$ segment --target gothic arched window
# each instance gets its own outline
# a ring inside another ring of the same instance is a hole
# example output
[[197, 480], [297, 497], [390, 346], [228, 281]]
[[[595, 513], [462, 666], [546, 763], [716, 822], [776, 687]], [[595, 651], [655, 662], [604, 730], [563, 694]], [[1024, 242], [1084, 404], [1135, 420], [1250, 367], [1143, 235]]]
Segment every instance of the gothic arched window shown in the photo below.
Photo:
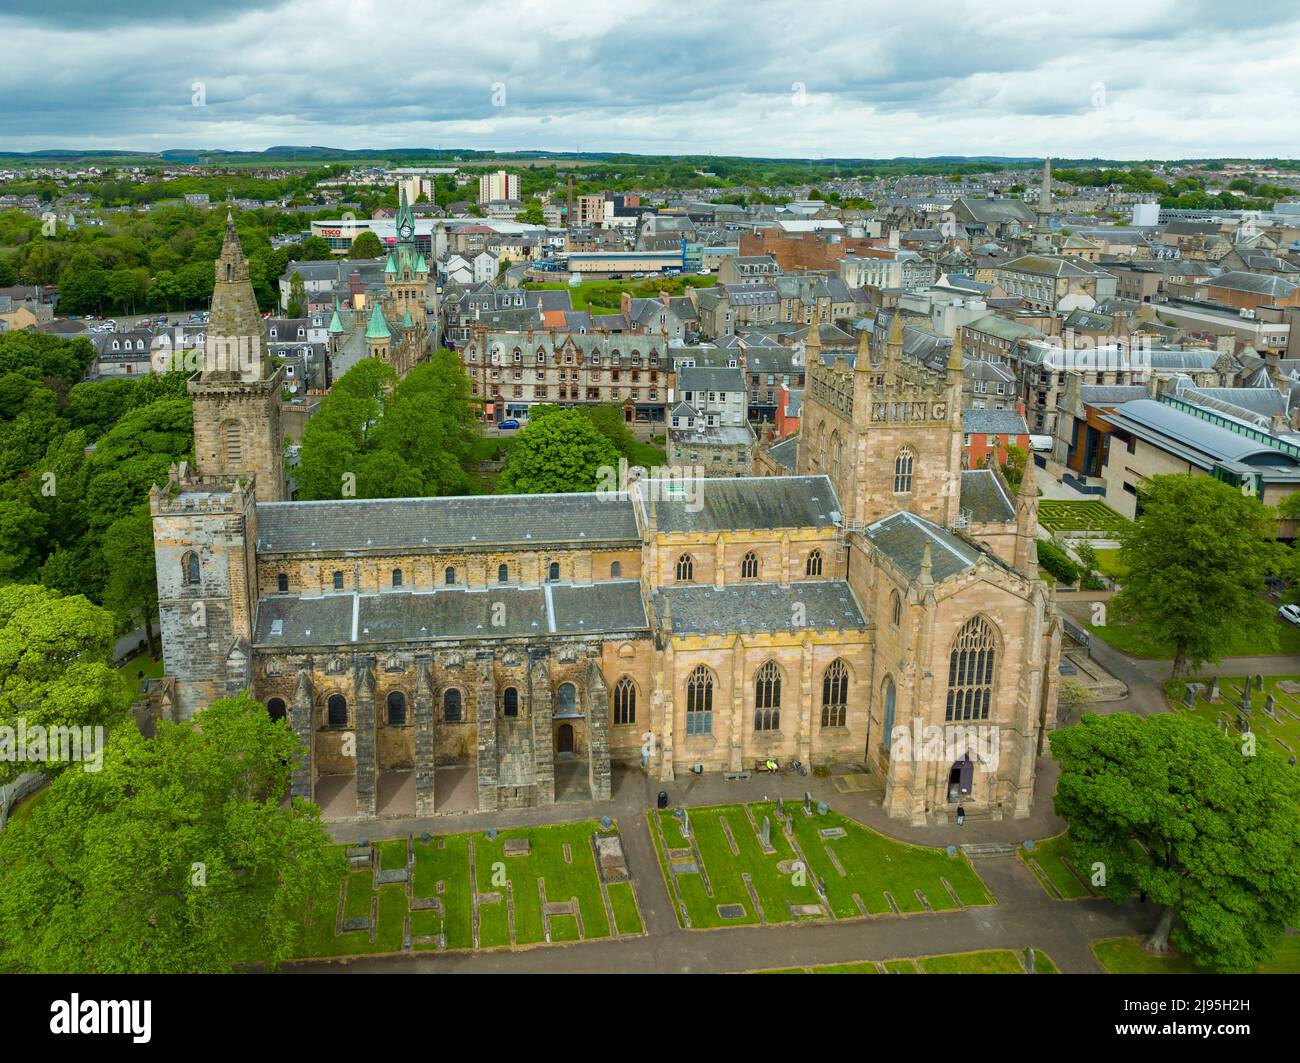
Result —
[[344, 581], [343, 572], [340, 570], [336, 570], [333, 574], [333, 586], [335, 590], [344, 590]]
[[448, 586], [456, 585], [456, 572], [454, 567], [446, 567], [444, 574], [444, 583]]
[[284, 573], [279, 573], [277, 579], [277, 585], [279, 593], [287, 593], [289, 588], [288, 585], [288, 576]]
[[508, 717], [518, 717], [518, 691], [514, 686], [505, 688], [502, 698], [502, 715]]
[[194, 552], [190, 551], [183, 556], [182, 565], [184, 583], [191, 585], [197, 585], [201, 582], [200, 563], [198, 555]]
[[891, 621], [894, 627], [899, 627], [901, 620], [901, 611], [902, 607], [901, 598], [897, 591], [892, 591], [890, 600], [891, 606]]
[[768, 661], [757, 672], [755, 678], [755, 702], [754, 725], [755, 731], [779, 730], [780, 725], [781, 683], [781, 672], [775, 661]]
[[893, 491], [897, 494], [904, 494], [912, 492], [913, 478], [914, 452], [908, 447], [904, 447], [897, 453], [894, 469], [894, 484]]
[[507, 565], [503, 564], [499, 566], [498, 573], [498, 582], [503, 584], [508, 583], [509, 577], [509, 570]]
[[387, 720], [389, 725], [398, 726], [406, 724], [406, 697], [401, 691], [393, 691], [388, 694], [386, 701], [387, 709]]
[[284, 700], [279, 698], [271, 698], [266, 703], [266, 709], [272, 721], [284, 720], [286, 716], [286, 706]]
[[687, 683], [686, 718], [686, 736], [712, 735], [712, 708], [713, 678], [707, 667], [699, 664], [693, 671]]
[[752, 551], [747, 553], [742, 560], [741, 573], [741, 579], [757, 579], [759, 571], [759, 565], [757, 555]]
[[557, 582], [560, 578], [560, 566], [558, 562], [551, 562], [548, 568], [548, 582]]
[[831, 477], [833, 481], [838, 481], [840, 472], [841, 452], [841, 443], [839, 434], [836, 432], [832, 434], [830, 446], [830, 461]]
[[328, 726], [335, 727], [346, 727], [348, 722], [347, 699], [341, 694], [332, 694], [327, 701], [327, 718]]
[[823, 676], [821, 727], [845, 727], [847, 720], [847, 698], [849, 677], [847, 668], [842, 660], [836, 659], [826, 669]]
[[636, 702], [636, 687], [630, 677], [624, 676], [616, 684], [613, 693], [613, 723], [617, 725], [635, 724]]
[[403, 585], [403, 574], [401, 569], [394, 569], [391, 573], [391, 586], [394, 588], [401, 588]]
[[806, 561], [805, 570], [806, 576], [818, 576], [822, 575], [822, 556], [819, 550], [813, 550], [808, 556]]
[[617, 561], [611, 562], [610, 575], [610, 579], [617, 579], [621, 578], [621, 563]]
[[576, 686], [571, 683], [564, 683], [558, 688], [556, 700], [556, 712], [570, 714], [577, 712], [577, 695]]
[[688, 554], [683, 554], [678, 559], [676, 565], [676, 580], [679, 582], [689, 582], [693, 581], [693, 558]]
[[996, 653], [996, 638], [992, 627], [984, 618], [977, 616], [972, 618], [962, 627], [954, 641], [950, 656], [950, 668], [945, 719], [949, 721], [989, 719]]

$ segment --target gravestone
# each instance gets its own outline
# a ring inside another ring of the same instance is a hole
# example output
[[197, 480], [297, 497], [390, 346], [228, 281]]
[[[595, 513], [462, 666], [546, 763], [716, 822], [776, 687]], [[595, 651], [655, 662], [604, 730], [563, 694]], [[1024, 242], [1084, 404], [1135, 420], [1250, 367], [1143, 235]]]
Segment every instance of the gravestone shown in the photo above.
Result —
[[681, 833], [684, 838], [690, 838], [690, 827], [689, 812], [683, 809], [683, 814], [681, 826]]
[[1190, 707], [1194, 707], [1196, 696], [1200, 688], [1198, 683], [1188, 683], [1185, 689], [1183, 701], [1185, 706]]
[[409, 868], [401, 868], [399, 869], [381, 869], [378, 874], [378, 883], [381, 885], [385, 884], [402, 883], [409, 881]]
[[1211, 679], [1207, 700], [1212, 703], [1218, 703], [1220, 699], [1219, 679], [1217, 675]]
[[765, 816], [763, 818], [761, 832], [761, 844], [764, 849], [771, 849], [771, 825], [769, 817]]
[[1249, 731], [1249, 723], [1243, 715], [1239, 713], [1237, 716], [1236, 724], [1239, 731], [1245, 733]]
[[1251, 678], [1248, 676], [1245, 681], [1241, 703], [1241, 708], [1248, 711], [1251, 707]]
[[804, 797], [804, 806], [803, 806], [805, 815], [812, 815], [812, 798], [811, 793], [806, 791]]
[[1027, 951], [1027, 969], [1029, 974], [1035, 974], [1036, 958], [1035, 950], [1030, 946]]
[[513, 838], [505, 841], [503, 847], [504, 856], [526, 856], [530, 855], [530, 843], [528, 839], [524, 838]]
[[824, 828], [818, 831], [821, 837], [829, 839], [845, 837], [846, 833], [844, 828], [835, 827], [831, 828]]
[[784, 818], [785, 813], [784, 808], [783, 799], [778, 796], [777, 809], [778, 818]]
[[1275, 716], [1275, 705], [1274, 696], [1270, 691], [1266, 696], [1264, 706], [1264, 712], [1271, 716]]

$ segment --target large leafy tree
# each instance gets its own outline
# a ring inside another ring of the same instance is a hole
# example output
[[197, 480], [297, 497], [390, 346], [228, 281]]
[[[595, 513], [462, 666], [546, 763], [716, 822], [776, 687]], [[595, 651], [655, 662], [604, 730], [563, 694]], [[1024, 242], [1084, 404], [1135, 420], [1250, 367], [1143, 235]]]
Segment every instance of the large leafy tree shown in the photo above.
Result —
[[378, 237], [374, 232], [368, 230], [359, 234], [353, 241], [348, 254], [349, 259], [373, 259], [383, 255], [383, 248]]
[[1080, 725], [1052, 733], [1051, 750], [1061, 766], [1054, 808], [1068, 823], [1075, 859], [1084, 869], [1100, 869], [1105, 877], [1092, 876], [1098, 887], [1118, 902], [1141, 890], [1165, 909], [1147, 947], [1167, 951], [1169, 938], [1203, 966], [1224, 971], [1248, 972], [1271, 954], [1285, 928], [1300, 919], [1300, 773], [1271, 751], [1258, 750], [1243, 736], [1226, 736], [1206, 720], [1166, 713], [1145, 717], [1121, 713], [1103, 716], [1085, 715]]
[[1281, 562], [1272, 510], [1221, 481], [1205, 476], [1169, 475], [1153, 477], [1142, 491], [1142, 515], [1121, 533], [1120, 561], [1128, 570], [1123, 589], [1113, 601], [1113, 615], [1120, 620], [1132, 620], [1150, 639], [1173, 648], [1173, 677], [1181, 677], [1190, 666], [1219, 659], [1232, 641], [1244, 633], [1255, 638], [1261, 651], [1276, 646], [1276, 629], [1271, 608], [1260, 596], [1267, 578]]
[[[343, 872], [341, 857], [330, 845], [315, 806], [299, 800], [287, 801], [291, 768], [300, 743], [283, 721], [272, 722], [260, 704], [243, 696], [215, 702], [187, 724], [160, 723], [156, 738], [144, 739], [134, 727], [121, 727], [110, 736], [101, 772], [68, 771], [59, 776], [29, 818], [0, 834], [0, 969], [22, 972], [161, 973], [223, 972], [245, 962], [279, 963], [301, 942], [309, 900]], [[313, 917], [333, 919], [333, 910]]]
[[616, 467], [620, 456], [618, 450], [588, 418], [576, 410], [562, 410], [532, 422], [518, 434], [511, 448], [497, 484], [502, 492], [530, 494], [583, 492], [596, 490], [600, 482], [600, 468]]
[[[131, 695], [120, 673], [110, 665], [116, 627], [113, 615], [79, 595], [65, 595], [38, 585], [12, 584], [0, 587], [0, 724], [17, 729], [20, 719], [28, 729], [34, 726], [98, 726], [112, 728], [126, 721]], [[0, 782], [8, 781], [30, 768], [26, 764], [0, 759]], [[61, 765], [42, 765], [42, 770], [58, 770]]]
[[152, 623], [158, 604], [152, 520], [148, 506], [144, 506], [110, 525], [105, 534], [102, 549], [107, 571], [103, 603], [127, 623], [138, 617], [144, 625], [150, 653], [156, 653]]

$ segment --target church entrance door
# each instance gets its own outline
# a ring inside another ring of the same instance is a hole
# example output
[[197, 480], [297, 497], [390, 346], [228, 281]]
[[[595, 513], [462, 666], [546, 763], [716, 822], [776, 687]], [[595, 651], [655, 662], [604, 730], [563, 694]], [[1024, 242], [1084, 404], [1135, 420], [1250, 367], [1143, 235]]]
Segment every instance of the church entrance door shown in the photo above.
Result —
[[555, 753], [560, 754], [572, 754], [574, 750], [574, 734], [572, 726], [566, 723], [559, 726], [556, 732]]

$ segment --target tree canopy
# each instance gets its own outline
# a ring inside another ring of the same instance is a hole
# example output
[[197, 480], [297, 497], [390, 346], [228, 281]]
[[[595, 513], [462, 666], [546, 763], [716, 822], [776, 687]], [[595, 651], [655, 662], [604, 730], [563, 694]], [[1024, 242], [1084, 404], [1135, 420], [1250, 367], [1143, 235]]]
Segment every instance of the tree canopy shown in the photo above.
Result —
[[1120, 902], [1140, 890], [1166, 909], [1149, 945], [1158, 951], [1167, 947], [1168, 936], [1202, 966], [1229, 972], [1248, 972], [1270, 956], [1285, 928], [1300, 918], [1300, 773], [1271, 751], [1256, 751], [1244, 736], [1226, 736], [1206, 720], [1166, 712], [1145, 717], [1120, 712], [1107, 716], [1085, 715], [1079, 725], [1050, 734], [1052, 753], [1062, 766], [1055, 799], [1056, 812], [1067, 821], [1076, 863], [1103, 893]]
[[[133, 725], [112, 732], [100, 772], [64, 771], [29, 817], [0, 833], [0, 968], [13, 972], [150, 973], [226, 972], [245, 962], [279, 963], [301, 942], [309, 900], [343, 872], [341, 855], [331, 848], [316, 806], [286, 797], [299, 741], [283, 721], [272, 721], [261, 704], [245, 696], [215, 702], [188, 723], [159, 722], [157, 736], [146, 740]], [[334, 920], [333, 909], [313, 916]]]
[[1122, 589], [1113, 600], [1112, 617], [1130, 620], [1154, 639], [1174, 647], [1173, 676], [1183, 676], [1188, 666], [1218, 659], [1233, 639], [1246, 632], [1257, 639], [1261, 651], [1277, 645], [1272, 607], [1260, 597], [1267, 577], [1277, 570], [1281, 557], [1275, 539], [1275, 514], [1255, 498], [1209, 476], [1171, 475], [1152, 477], [1141, 494], [1142, 515], [1121, 533], [1120, 562], [1129, 569]]
[[529, 494], [586, 492], [596, 490], [599, 482], [599, 470], [603, 467], [617, 467], [620, 452], [588, 417], [576, 410], [562, 409], [531, 421], [514, 440], [498, 481], [498, 489], [503, 492]]

